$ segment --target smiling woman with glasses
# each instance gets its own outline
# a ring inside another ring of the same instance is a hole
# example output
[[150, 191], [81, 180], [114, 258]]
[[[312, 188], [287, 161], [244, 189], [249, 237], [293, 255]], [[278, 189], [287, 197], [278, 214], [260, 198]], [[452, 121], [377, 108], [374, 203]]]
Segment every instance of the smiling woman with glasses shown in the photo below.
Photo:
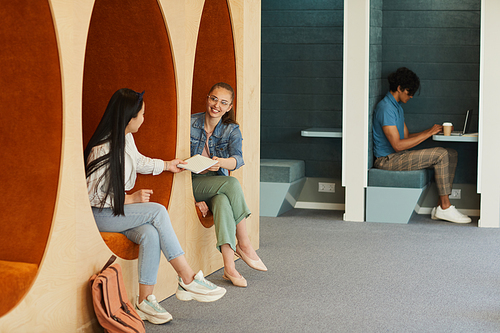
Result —
[[213, 214], [217, 241], [216, 247], [222, 253], [224, 264], [224, 279], [229, 280], [237, 287], [247, 287], [247, 281], [235, 268], [234, 258], [235, 254], [251, 267], [261, 271], [267, 271], [266, 267], [255, 251], [249, 239], [246, 224], [246, 219], [251, 213], [246, 204], [241, 186], [236, 178], [229, 176], [229, 171], [235, 170], [244, 165], [242, 154], [242, 137], [239, 127], [234, 117], [234, 89], [228, 84], [222, 82], [214, 85], [208, 94], [205, 112], [193, 114], [191, 118], [191, 156], [199, 154], [217, 161], [215, 165], [208, 169], [205, 173], [192, 175], [193, 191], [197, 207], [205, 217], [210, 208]]

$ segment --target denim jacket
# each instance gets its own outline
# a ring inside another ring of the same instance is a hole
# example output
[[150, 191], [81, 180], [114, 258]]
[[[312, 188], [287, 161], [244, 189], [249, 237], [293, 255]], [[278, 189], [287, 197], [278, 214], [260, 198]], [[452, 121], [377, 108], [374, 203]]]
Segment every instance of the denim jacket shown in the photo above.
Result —
[[[219, 121], [212, 134], [208, 142], [210, 157], [216, 156], [223, 158], [227, 158], [232, 157], [236, 159], [236, 165], [235, 170], [244, 165], [242, 154], [242, 136], [238, 124], [225, 124]], [[191, 156], [198, 154], [202, 154], [206, 139], [206, 134], [204, 128], [205, 112], [191, 115], [191, 136], [190, 140], [191, 144]], [[218, 172], [219, 175], [229, 175], [229, 171], [226, 169], [220, 168]]]

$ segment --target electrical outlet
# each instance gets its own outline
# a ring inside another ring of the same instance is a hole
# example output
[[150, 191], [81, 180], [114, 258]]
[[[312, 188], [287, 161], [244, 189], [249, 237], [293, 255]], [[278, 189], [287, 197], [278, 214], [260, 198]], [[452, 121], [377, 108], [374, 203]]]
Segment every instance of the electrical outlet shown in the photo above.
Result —
[[335, 183], [326, 183], [318, 182], [318, 192], [328, 192], [332, 193], [335, 192]]
[[461, 189], [452, 189], [452, 191], [450, 195], [449, 194], [449, 199], [461, 199]]

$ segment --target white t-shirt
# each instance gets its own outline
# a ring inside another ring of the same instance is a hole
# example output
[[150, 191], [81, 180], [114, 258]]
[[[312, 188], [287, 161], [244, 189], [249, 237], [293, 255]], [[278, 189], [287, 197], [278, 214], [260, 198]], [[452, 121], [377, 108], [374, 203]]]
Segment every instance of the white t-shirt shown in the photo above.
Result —
[[[132, 134], [130, 133], [125, 136], [125, 191], [131, 190], [135, 185], [137, 173], [158, 175], [162, 173], [164, 168], [164, 161], [160, 159], [153, 159], [140, 154], [137, 148]], [[87, 185], [89, 198], [91, 206], [100, 208], [100, 204], [105, 195], [107, 184], [109, 181], [108, 177], [104, 178], [101, 182], [97, 183], [106, 170], [104, 166], [87, 178]], [[88, 157], [89, 162], [98, 158], [108, 153], [110, 148], [109, 143], [105, 143], [94, 147]], [[112, 198], [108, 196], [104, 205], [105, 208], [112, 207]]]

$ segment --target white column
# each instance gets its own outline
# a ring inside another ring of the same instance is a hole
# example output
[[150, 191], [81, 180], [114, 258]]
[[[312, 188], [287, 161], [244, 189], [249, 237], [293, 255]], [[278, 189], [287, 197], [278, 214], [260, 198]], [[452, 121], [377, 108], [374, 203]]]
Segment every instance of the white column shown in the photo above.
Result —
[[498, 94], [500, 74], [500, 45], [498, 41], [498, 33], [500, 29], [500, 2], [496, 0], [481, 0], [481, 42], [479, 116], [479, 140], [478, 163], [478, 191], [481, 195], [481, 207], [479, 227], [493, 227], [498, 228], [500, 224], [500, 153], [497, 146], [500, 141], [498, 135], [498, 129], [500, 125], [500, 108], [498, 102]]
[[360, 222], [365, 221], [365, 188], [367, 184], [368, 126], [369, 68], [369, 48], [370, 0], [344, 0], [344, 43], [343, 66], [343, 113], [342, 170], [342, 184], [345, 188], [345, 209], [344, 220]]

